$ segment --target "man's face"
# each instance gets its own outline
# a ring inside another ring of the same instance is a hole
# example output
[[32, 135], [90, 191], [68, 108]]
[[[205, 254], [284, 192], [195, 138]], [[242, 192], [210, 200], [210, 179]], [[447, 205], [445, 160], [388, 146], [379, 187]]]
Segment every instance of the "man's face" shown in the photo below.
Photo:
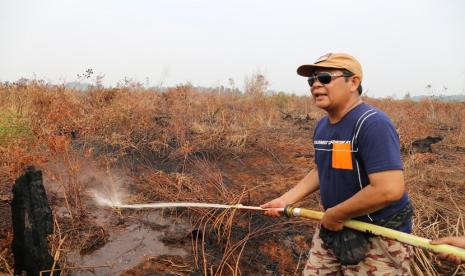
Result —
[[[316, 106], [327, 111], [333, 111], [344, 107], [344, 104], [348, 102], [351, 96], [350, 93], [350, 83], [346, 81], [342, 71], [335, 69], [320, 69], [315, 72], [314, 76], [323, 76], [325, 72], [331, 74], [331, 80], [328, 84], [324, 84], [318, 79], [320, 78], [315, 78], [313, 83], [310, 89], [315, 102]], [[327, 75], [323, 77], [328, 77]]]

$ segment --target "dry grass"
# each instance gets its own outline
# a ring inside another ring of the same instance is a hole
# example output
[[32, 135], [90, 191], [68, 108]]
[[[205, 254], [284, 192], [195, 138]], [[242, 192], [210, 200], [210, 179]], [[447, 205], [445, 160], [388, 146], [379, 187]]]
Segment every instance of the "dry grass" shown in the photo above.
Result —
[[[19, 175], [26, 164], [33, 164], [43, 170], [49, 182], [54, 186], [51, 193], [65, 199], [61, 204], [67, 211], [66, 219], [58, 218], [52, 244], [53, 253], [73, 244], [68, 240], [62, 244], [63, 237], [72, 231], [75, 235], [87, 222], [85, 197], [93, 182], [82, 176], [89, 167], [98, 168], [115, 181], [114, 171], [124, 171], [132, 197], [128, 201], [185, 201], [258, 205], [288, 189], [304, 174], [311, 163], [312, 148], [309, 142], [314, 123], [324, 113], [315, 108], [307, 97], [288, 96], [282, 94], [271, 96], [213, 92], [200, 92], [188, 85], [179, 86], [164, 93], [129, 87], [110, 89], [94, 88], [87, 92], [81, 92], [58, 86], [49, 86], [40, 81], [17, 84], [0, 84], [0, 195], [9, 195], [14, 178]], [[419, 102], [365, 99], [391, 116], [401, 136], [408, 190], [415, 206], [414, 231], [416, 235], [432, 238], [449, 235], [465, 235], [463, 216], [464, 207], [465, 175], [460, 169], [465, 165], [465, 128], [465, 103], [445, 103], [429, 100]], [[250, 244], [269, 253], [271, 258], [281, 262], [280, 273], [291, 274], [304, 264], [306, 251], [286, 260], [278, 256], [291, 254], [276, 241], [268, 241], [273, 235], [298, 226], [309, 227], [309, 223], [298, 220], [277, 222], [234, 211], [222, 212], [197, 209], [187, 214], [174, 212], [170, 215], [188, 216], [196, 230], [193, 241], [193, 267], [207, 275], [241, 275], [247, 265], [244, 259]], [[436, 261], [434, 256], [417, 248], [415, 256], [414, 272], [418, 275], [444, 275], [465, 273], [465, 269]], [[411, 154], [411, 142], [429, 135], [440, 135], [445, 138], [431, 153]], [[1, 272], [11, 271], [11, 252], [2, 244], [0, 263]], [[179, 260], [171, 261], [166, 259], [163, 266], [172, 267], [182, 276], [187, 266]], [[78, 237], [79, 242], [93, 246], [107, 235], [98, 235], [92, 240], [91, 235]], [[306, 201], [307, 206], [318, 207], [316, 197]], [[220, 251], [207, 246], [212, 237]]]

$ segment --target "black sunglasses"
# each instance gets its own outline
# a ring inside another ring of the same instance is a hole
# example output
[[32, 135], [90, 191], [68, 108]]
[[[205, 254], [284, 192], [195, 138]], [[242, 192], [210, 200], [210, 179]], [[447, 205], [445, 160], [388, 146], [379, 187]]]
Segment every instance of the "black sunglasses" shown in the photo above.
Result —
[[331, 73], [327, 72], [319, 72], [318, 74], [314, 74], [313, 76], [308, 78], [308, 83], [310, 86], [311, 87], [317, 79], [321, 84], [325, 85], [328, 84], [334, 79], [341, 77], [349, 77], [354, 75], [352, 74], [344, 73], [341, 75], [335, 75]]

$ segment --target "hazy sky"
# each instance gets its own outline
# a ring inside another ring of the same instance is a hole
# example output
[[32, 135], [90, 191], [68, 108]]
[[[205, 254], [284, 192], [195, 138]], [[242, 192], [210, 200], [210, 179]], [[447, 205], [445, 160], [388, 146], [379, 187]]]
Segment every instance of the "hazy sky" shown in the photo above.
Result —
[[[399, 0], [383, 1], [371, 0], [285, 1], [263, 0], [198, 1], [192, 0], [139, 1], [57, 0], [50, 1], [0, 0], [0, 81], [14, 81], [21, 77], [42, 79], [53, 82], [73, 81], [88, 68], [105, 75], [105, 84], [114, 85], [125, 76], [150, 85], [172, 85], [189, 82], [195, 85], [208, 86], [229, 85], [228, 79], [233, 78], [237, 87], [243, 88], [244, 77], [260, 71], [269, 80], [271, 89], [302, 94], [309, 93], [306, 80], [295, 73], [299, 65], [312, 62], [327, 52], [347, 52], [357, 57], [362, 64], [364, 72], [364, 87], [372, 97], [413, 95], [437, 93], [448, 94], [465, 93], [465, 0]], [[433, 89], [424, 88], [430, 83]]]

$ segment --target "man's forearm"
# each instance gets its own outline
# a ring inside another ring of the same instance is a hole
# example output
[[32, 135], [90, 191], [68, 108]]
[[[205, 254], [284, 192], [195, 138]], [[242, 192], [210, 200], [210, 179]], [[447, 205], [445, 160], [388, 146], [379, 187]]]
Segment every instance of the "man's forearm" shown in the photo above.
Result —
[[316, 168], [314, 168], [295, 186], [290, 190], [281, 196], [280, 198], [284, 200], [288, 204], [292, 204], [297, 202], [303, 199], [303, 198], [319, 189], [319, 184], [318, 173]]
[[403, 173], [400, 171], [388, 171], [386, 172], [378, 173], [370, 177], [371, 184], [366, 187], [347, 200], [333, 207], [331, 211], [336, 213], [340, 219], [345, 220], [364, 215], [374, 212], [400, 199], [404, 193], [405, 187], [403, 180]]
[[378, 191], [374, 188], [369, 185], [349, 199], [333, 207], [333, 211], [338, 213], [342, 220], [346, 220], [368, 214], [379, 210], [391, 203], [390, 201], [386, 201], [384, 197], [380, 195]]

